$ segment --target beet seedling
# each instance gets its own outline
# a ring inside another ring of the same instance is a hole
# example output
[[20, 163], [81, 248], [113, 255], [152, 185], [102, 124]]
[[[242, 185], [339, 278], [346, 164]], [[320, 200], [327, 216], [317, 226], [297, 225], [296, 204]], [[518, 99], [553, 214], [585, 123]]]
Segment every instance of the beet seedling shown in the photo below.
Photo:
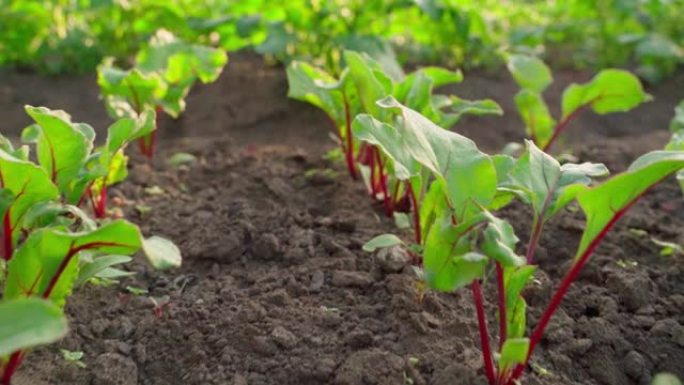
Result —
[[[159, 112], [163, 111], [176, 119], [185, 109], [185, 99], [190, 89], [198, 80], [205, 84], [213, 82], [217, 79], [229, 59], [223, 50], [201, 45], [184, 42], [165, 30], [159, 30], [152, 38], [146, 47], [137, 54], [135, 66], [128, 70], [117, 68], [111, 59], [106, 59], [98, 68], [98, 83], [108, 111], [113, 118], [127, 117], [135, 119], [151, 110]], [[156, 138], [156, 121], [151, 131], [139, 139], [141, 152], [149, 158], [153, 157]]]
[[111, 279], [131, 274], [113, 267], [131, 261], [130, 256], [142, 248], [153, 267], [161, 269], [180, 265], [180, 252], [170, 241], [157, 237], [143, 239], [137, 226], [123, 220], [95, 222], [76, 206], [84, 200], [84, 196], [126, 177], [124, 149], [127, 143], [145, 133], [154, 119], [154, 114], [145, 114], [137, 120], [122, 119], [112, 125], [105, 145], [93, 151], [94, 130], [86, 124], [73, 122], [65, 112], [27, 106], [26, 110], [36, 123], [23, 132], [22, 139], [36, 145], [37, 164], [30, 161], [28, 145], [15, 150], [10, 141], [0, 136], [0, 216], [2, 220], [2, 267], [0, 281], [3, 285], [0, 307], [0, 385], [8, 385], [31, 347], [56, 341], [67, 332], [62, 309], [73, 288], [93, 279]]
[[[639, 157], [627, 170], [594, 187], [590, 187], [594, 177], [603, 177], [608, 173], [604, 165], [590, 163], [562, 165], [528, 141], [525, 153], [517, 160], [506, 156], [489, 156], [479, 151], [472, 140], [442, 129], [417, 112], [390, 98], [377, 103], [381, 107], [399, 112], [395, 126], [379, 122], [368, 116], [358, 116], [359, 132], [369, 137], [393, 159], [395, 167], [404, 178], [414, 175], [421, 167], [429, 171], [429, 176], [421, 180], [427, 191], [421, 202], [419, 229], [423, 233], [422, 248], [424, 279], [432, 289], [449, 292], [469, 285], [476, 308], [485, 373], [490, 385], [515, 385], [522, 375], [549, 322], [575, 279], [594, 251], [619, 219], [653, 186], [668, 176], [684, 169], [684, 151], [655, 151]], [[572, 201], [577, 201], [586, 217], [587, 223], [574, 262], [530, 336], [526, 338], [526, 305], [521, 292], [533, 278], [536, 267], [532, 265], [537, 244], [545, 223]], [[509, 223], [490, 213], [508, 204], [515, 196], [533, 207], [533, 229], [526, 256], [520, 256], [515, 252], [518, 239]], [[486, 276], [492, 261], [496, 283], [499, 330], [498, 348], [491, 347], [481, 282]], [[401, 241], [394, 236], [382, 235], [365, 244], [365, 251], [396, 245]]]
[[[346, 67], [339, 78], [305, 63], [293, 62], [287, 70], [290, 87], [289, 96], [312, 104], [324, 110], [336, 127], [337, 138], [344, 154], [349, 174], [358, 179], [360, 171], [372, 196], [382, 201], [387, 215], [392, 217], [397, 209], [404, 211], [417, 199], [408, 187], [405, 178], [396, 178], [392, 159], [377, 147], [375, 141], [365, 136], [360, 145], [355, 131], [364, 129], [354, 127], [370, 123], [366, 120], [360, 125], [351, 119], [360, 113], [364, 113], [380, 122], [390, 123], [393, 115], [375, 103], [388, 96], [392, 96], [400, 102], [424, 114], [433, 121], [448, 127], [456, 123], [463, 114], [501, 114], [500, 108], [492, 100], [468, 101], [452, 96], [433, 94], [433, 88], [462, 81], [462, 73], [435, 67], [422, 68], [408, 75], [396, 70], [397, 65], [382, 64], [365, 55], [346, 50], [342, 56]], [[358, 135], [365, 135], [360, 131]]]
[[[123, 181], [127, 176], [127, 158], [124, 151], [129, 143], [147, 135], [154, 129], [154, 111], [149, 111], [133, 119], [127, 118], [119, 119], [108, 128], [108, 135], [105, 145], [94, 149], [95, 132], [92, 127], [84, 123], [74, 123], [66, 112], [59, 110], [52, 110], [42, 107], [27, 106], [26, 110], [36, 123], [23, 130], [22, 141], [36, 145], [38, 163], [48, 176], [48, 180], [58, 187], [59, 192], [65, 203], [78, 206], [90, 201], [95, 218], [104, 218], [106, 214], [107, 188], [112, 185]], [[43, 182], [35, 184], [43, 188], [49, 185]]]
[[585, 84], [572, 84], [566, 88], [563, 94], [561, 106], [562, 114], [559, 120], [553, 118], [545, 101], [542, 94], [552, 81], [551, 71], [540, 59], [523, 55], [509, 55], [508, 60], [508, 68], [514, 79], [522, 89], [515, 95], [515, 102], [520, 115], [526, 127], [527, 134], [542, 150], [547, 151], [583, 110], [590, 109], [600, 115], [616, 112], [629, 111], [644, 102], [648, 101], [652, 98], [645, 93], [639, 79], [625, 70], [609, 69], [600, 71], [591, 81]]

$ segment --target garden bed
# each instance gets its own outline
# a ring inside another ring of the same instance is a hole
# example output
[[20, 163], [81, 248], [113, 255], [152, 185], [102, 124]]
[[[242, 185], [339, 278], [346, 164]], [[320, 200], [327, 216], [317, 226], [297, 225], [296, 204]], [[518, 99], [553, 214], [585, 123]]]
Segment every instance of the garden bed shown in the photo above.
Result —
[[[329, 139], [330, 124], [323, 114], [306, 105], [286, 99], [287, 83], [282, 68], [270, 68], [254, 57], [236, 57], [216, 84], [198, 88], [189, 98], [187, 111], [179, 121], [162, 120], [160, 153], [154, 165], [134, 161], [129, 180], [111, 191], [123, 199], [126, 215], [147, 233], [161, 234], [174, 240], [185, 254], [183, 268], [161, 274], [140, 263], [133, 266], [139, 276], [112, 287], [89, 287], [76, 293], [67, 305], [72, 333], [59, 344], [35, 351], [16, 377], [16, 385], [78, 384], [111, 385], [239, 384], [260, 385], [291, 384], [486, 384], [482, 371], [474, 306], [466, 290], [453, 294], [422, 293], [409, 268], [393, 273], [394, 266], [381, 266], [360, 247], [373, 236], [396, 229], [371, 202], [361, 183], [352, 182], [340, 165], [327, 162], [321, 156], [334, 145]], [[526, 384], [648, 384], [651, 375], [666, 370], [684, 378], [684, 268], [682, 256], [663, 257], [651, 238], [683, 243], [684, 205], [678, 186], [672, 181], [656, 187], [609, 235], [569, 293], [536, 354]], [[569, 128], [567, 145], [580, 160], [604, 162], [614, 173], [625, 169], [639, 154], [662, 147], [669, 137], [667, 126], [684, 85], [682, 74], [649, 91], [656, 99], [629, 113], [600, 117], [588, 113]], [[4, 73], [0, 85], [0, 99], [4, 127], [18, 130], [28, 123], [21, 107], [25, 103], [79, 112], [73, 118], [104, 128], [108, 121], [92, 77], [46, 78], [29, 74]], [[450, 91], [466, 98], [493, 98], [504, 107], [505, 117], [466, 118], [456, 129], [477, 141], [481, 148], [494, 152], [510, 141], [522, 139], [522, 127], [511, 100], [517, 86], [506, 75], [475, 73]], [[551, 223], [536, 258], [544, 274], [528, 292], [530, 326], [534, 325], [558, 280], [570, 263], [583, 229], [579, 213], [566, 212]], [[548, 96], [551, 105], [559, 105], [561, 89], [571, 81], [587, 81], [591, 74], [560, 72]], [[519, 205], [504, 210], [522, 239], [526, 240], [531, 214]], [[150, 299], [127, 292], [126, 286], [144, 288], [155, 298], [169, 297], [160, 317]], [[164, 160], [179, 151], [195, 154], [199, 161], [176, 169]], [[62, 359], [59, 348], [84, 352], [84, 369]], [[488, 315], [495, 322], [493, 307]]]

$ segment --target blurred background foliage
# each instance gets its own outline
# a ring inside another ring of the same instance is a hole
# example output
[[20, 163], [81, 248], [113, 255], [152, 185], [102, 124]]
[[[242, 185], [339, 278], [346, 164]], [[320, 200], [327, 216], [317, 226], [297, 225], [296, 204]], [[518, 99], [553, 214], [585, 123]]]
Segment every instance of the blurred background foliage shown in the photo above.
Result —
[[626, 66], [634, 69], [647, 80], [654, 82], [662, 80], [684, 62], [684, 0], [292, 0], [0, 0], [0, 65], [52, 73], [92, 71], [105, 56], [111, 56], [124, 65], [159, 28], [167, 29], [184, 40], [211, 44], [230, 51], [251, 50], [281, 62], [297, 59], [311, 60], [334, 71], [339, 65], [339, 55], [342, 49], [349, 48], [367, 52], [379, 59], [396, 55], [402, 63], [432, 63], [470, 68], [499, 66], [503, 52], [533, 52], [557, 67], [602, 68], [609, 66]]

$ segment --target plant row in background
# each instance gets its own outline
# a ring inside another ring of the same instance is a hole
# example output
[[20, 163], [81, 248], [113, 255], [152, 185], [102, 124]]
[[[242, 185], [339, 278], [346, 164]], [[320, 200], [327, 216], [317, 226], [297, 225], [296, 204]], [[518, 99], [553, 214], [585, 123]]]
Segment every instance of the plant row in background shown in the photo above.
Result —
[[[601, 68], [635, 62], [641, 75], [650, 80], [658, 80], [670, 73], [684, 60], [682, 45], [684, 38], [684, 4], [683, 0], [605, 1], [570, 0], [561, 2], [535, 1], [461, 0], [337, 0], [331, 1], [295, 0], [282, 3], [265, 0], [207, 1], [173, 0], [162, 2], [151, 0], [128, 1], [124, 0], [16, 0], [0, 10], [0, 22], [6, 32], [0, 38], [0, 63], [41, 68], [53, 72], [93, 69], [106, 55], [124, 60], [141, 49], [158, 29], [165, 28], [186, 41], [219, 46], [229, 51], [248, 48], [287, 62], [293, 59], [305, 59], [333, 70], [343, 49], [351, 49], [381, 55], [387, 52], [388, 44], [398, 49], [401, 58], [455, 65], [478, 66], [498, 63], [500, 51], [541, 53], [550, 58], [567, 58], [561, 64], [581, 67], [592, 66]], [[557, 55], [570, 51], [573, 55]]]
[[[325, 111], [334, 123], [337, 138], [351, 176], [363, 179], [373, 199], [381, 201], [388, 216], [398, 219], [397, 223], [412, 223], [414, 241], [405, 245], [416, 258], [423, 278], [431, 289], [450, 292], [466, 287], [470, 289], [476, 309], [485, 374], [490, 385], [513, 385], [520, 380], [549, 323], [571, 285], [598, 246], [619, 219], [652, 187], [670, 175], [684, 169], [684, 153], [681, 146], [682, 123], [681, 106], [672, 124], [673, 138], [666, 150], [652, 152], [639, 157], [626, 171], [611, 177], [603, 163], [561, 163], [542, 149], [550, 148], [578, 115], [587, 110], [600, 114], [627, 111], [650, 99], [635, 76], [625, 71], [610, 69], [602, 71], [586, 84], [573, 84], [564, 91], [560, 118], [553, 118], [541, 94], [552, 81], [551, 74], [543, 62], [531, 57], [516, 55], [508, 56], [508, 67], [521, 88], [515, 100], [529, 137], [520, 153], [489, 155], [479, 150], [473, 141], [449, 130], [463, 113], [502, 114], [493, 101], [467, 101], [454, 96], [433, 94], [433, 87], [461, 81], [461, 74], [434, 67], [420, 69], [408, 75], [403, 74], [395, 63], [376, 61], [365, 55], [348, 51], [342, 55], [341, 76], [337, 78], [309, 64], [294, 61], [287, 69], [291, 97], [313, 104]], [[529, 334], [523, 290], [533, 280], [536, 271], [535, 254], [546, 224], [570, 205], [577, 205], [585, 215], [585, 228], [573, 262], [557, 288], [543, 314]], [[532, 208], [530, 236], [523, 256], [517, 253], [519, 240], [510, 224], [497, 214], [515, 199]], [[498, 324], [498, 343], [493, 346], [486, 315], [483, 287], [495, 287]], [[364, 248], [369, 251], [404, 244], [398, 236], [383, 234], [371, 240]], [[482, 285], [491, 278], [493, 285]]]

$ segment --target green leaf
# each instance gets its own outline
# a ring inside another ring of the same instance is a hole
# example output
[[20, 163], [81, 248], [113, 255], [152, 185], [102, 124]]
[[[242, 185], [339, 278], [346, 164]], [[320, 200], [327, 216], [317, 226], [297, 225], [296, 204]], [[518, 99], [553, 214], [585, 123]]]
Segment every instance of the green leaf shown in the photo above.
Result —
[[153, 236], [143, 240], [143, 250], [148, 260], [155, 269], [162, 270], [181, 266], [182, 261], [181, 252], [175, 244], [169, 240], [158, 236]]
[[175, 84], [191, 82], [197, 77], [204, 83], [209, 83], [215, 81], [228, 61], [228, 57], [223, 50], [197, 44], [192, 44], [182, 41], [166, 30], [159, 30], [152, 38], [147, 46], [140, 51], [136, 58], [137, 66], [143, 71], [160, 73], [168, 84]]
[[129, 256], [121, 255], [105, 255], [107, 256], [98, 257], [87, 263], [81, 265], [77, 280], [75, 281], [74, 286], [81, 286], [91, 279], [99, 275], [101, 272], [110, 267], [130, 262], [133, 259]]
[[547, 220], [572, 201], [580, 190], [577, 186], [589, 185], [594, 177], [601, 177], [608, 174], [607, 168], [602, 164], [587, 163], [579, 164], [565, 164], [561, 166], [556, 159], [540, 150], [532, 141], [526, 141], [526, 150], [509, 173], [509, 177], [500, 184], [504, 187], [513, 191], [524, 201], [532, 206], [536, 218]]
[[154, 109], [158, 101], [165, 97], [167, 90], [167, 85], [159, 74], [155, 73], [143, 73], [138, 69], [134, 69], [127, 71], [114, 67], [111, 60], [105, 60], [98, 68], [98, 84], [107, 106], [109, 113], [115, 117], [129, 117], [134, 118], [143, 113], [148, 108]]
[[501, 350], [501, 355], [499, 359], [499, 367], [504, 371], [505, 371], [511, 368], [515, 365], [525, 363], [528, 355], [530, 342], [528, 338], [507, 338]]
[[363, 245], [363, 250], [367, 252], [373, 252], [378, 249], [391, 247], [398, 245], [403, 244], [402, 240], [393, 234], [383, 234], [375, 237]]
[[[141, 238], [138, 228], [130, 223], [122, 220], [118, 220], [109, 223], [94, 231], [75, 233], [69, 233], [56, 229], [47, 228], [33, 232], [17, 251], [7, 267], [9, 271], [5, 289], [5, 298], [13, 299], [31, 295], [38, 295], [43, 296], [49, 293], [49, 299], [60, 307], [64, 305], [66, 297], [70, 294], [78, 274], [79, 262], [79, 254], [86, 251], [99, 253], [129, 255], [134, 253], [140, 248]], [[53, 278], [58, 277], [56, 281], [52, 282]]]
[[515, 95], [515, 101], [518, 111], [525, 125], [527, 135], [533, 139], [540, 147], [546, 146], [552, 137], [556, 122], [551, 115], [546, 104], [541, 95], [527, 89], [523, 89]]
[[516, 338], [524, 336], [526, 329], [526, 303], [521, 293], [532, 279], [537, 266], [529, 265], [525, 265], [518, 267], [510, 267], [504, 268], [504, 280], [506, 296], [507, 320], [508, 338]]
[[367, 142], [380, 148], [383, 153], [391, 160], [395, 177], [400, 180], [407, 180], [420, 172], [420, 165], [412, 159], [411, 155], [406, 151], [406, 144], [404, 139], [394, 127], [388, 124], [380, 122], [367, 114], [360, 114], [355, 119], [352, 126], [353, 132], [357, 139]]
[[600, 185], [592, 188], [586, 188], [577, 195], [577, 199], [588, 220], [575, 258], [583, 255], [600, 235], [612, 226], [615, 220], [619, 217], [650, 188], [668, 176], [684, 168], [684, 152], [670, 151], [653, 151], [642, 156], [632, 163], [627, 171], [617, 175]]
[[45, 170], [30, 162], [18, 159], [0, 150], [0, 179], [2, 187], [0, 191], [0, 214], [3, 218], [9, 214], [10, 226], [13, 230], [11, 236], [15, 245], [22, 229], [20, 223], [30, 209], [39, 203], [53, 200], [58, 198], [59, 194], [57, 187], [53, 184]]
[[23, 298], [0, 302], [0, 357], [22, 350], [41, 345], [53, 343], [65, 336], [68, 330], [66, 318], [56, 306], [47, 301], [35, 298]]
[[[400, 134], [406, 144], [406, 150], [417, 161], [432, 171], [439, 178], [445, 181], [446, 195], [457, 219], [462, 222], [471, 214], [479, 212], [481, 207], [487, 206], [493, 199], [496, 193], [497, 181], [495, 168], [491, 158], [479, 150], [473, 141], [460, 135], [441, 128], [417, 112], [399, 103], [392, 96], [377, 102], [380, 107], [400, 112], [402, 120], [397, 127]], [[479, 183], [471, 183], [475, 179]]]
[[499, 262], [504, 266], [521, 266], [525, 264], [525, 258], [516, 254], [515, 247], [519, 240], [514, 231], [513, 227], [506, 221], [487, 213], [489, 222], [483, 233], [484, 237], [481, 247], [483, 252], [489, 257]]
[[682, 385], [682, 383], [676, 375], [668, 373], [658, 373], [653, 379], [651, 384], [654, 385]]
[[423, 261], [426, 281], [430, 287], [436, 290], [449, 292], [465, 286], [482, 277], [488, 260], [485, 255], [470, 251], [469, 240], [463, 234], [472, 226], [453, 226], [450, 215], [441, 215], [430, 228], [425, 241], [425, 249], [423, 255]]
[[289, 86], [288, 97], [309, 103], [321, 109], [328, 114], [339, 127], [345, 123], [344, 109], [344, 103], [342, 93], [338, 88], [338, 81], [329, 74], [308, 64], [303, 62], [294, 61], [286, 68], [286, 73]]
[[540, 94], [552, 83], [552, 77], [550, 69], [539, 59], [534, 57], [522, 55], [509, 55], [507, 66], [513, 77], [520, 87], [533, 93]]
[[40, 128], [40, 133], [37, 140], [37, 156], [39, 163], [64, 195], [68, 195], [70, 190], [70, 184], [77, 177], [93, 147], [92, 137], [87, 136], [71, 122], [69, 115], [62, 111], [53, 111], [43, 107], [26, 106], [26, 110]]
[[588, 83], [582, 85], [572, 84], [564, 91], [562, 101], [562, 119], [566, 119], [580, 108], [590, 106], [597, 114], [603, 114], [628, 111], [642, 103], [651, 100], [650, 96], [645, 93], [639, 79], [628, 71], [613, 69], [608, 69], [600, 72]]
[[360, 102], [365, 112], [382, 119], [381, 111], [376, 103], [380, 99], [384, 98], [392, 92], [391, 86], [392, 82], [390, 78], [381, 71], [378, 64], [374, 62], [368, 57], [353, 51], [344, 51], [344, 60], [349, 71], [349, 78], [356, 88]]
[[494, 101], [490, 99], [478, 100], [465, 100], [455, 96], [450, 96], [450, 104], [447, 111], [452, 124], [455, 124], [462, 116], [466, 114], [479, 116], [486, 115], [503, 115], [503, 111], [499, 105]]

